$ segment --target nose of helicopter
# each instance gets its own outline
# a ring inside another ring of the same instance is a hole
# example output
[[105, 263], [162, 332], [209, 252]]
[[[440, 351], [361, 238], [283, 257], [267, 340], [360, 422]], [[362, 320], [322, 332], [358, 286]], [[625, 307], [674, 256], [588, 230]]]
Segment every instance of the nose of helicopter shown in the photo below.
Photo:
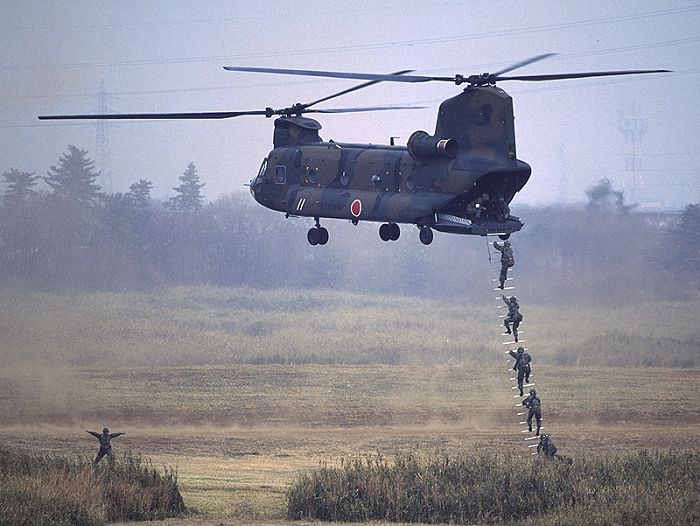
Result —
[[250, 192], [254, 199], [258, 200], [258, 196], [255, 194], [258, 194], [261, 188], [263, 182], [259, 176], [257, 175], [251, 179], [249, 184]]

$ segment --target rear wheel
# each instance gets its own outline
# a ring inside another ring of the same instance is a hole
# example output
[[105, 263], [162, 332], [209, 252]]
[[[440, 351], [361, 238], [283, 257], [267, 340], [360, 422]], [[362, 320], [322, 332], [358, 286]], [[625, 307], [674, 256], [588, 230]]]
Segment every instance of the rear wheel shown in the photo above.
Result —
[[391, 229], [390, 234], [390, 238], [393, 242], [394, 241], [398, 240], [400, 236], [400, 228], [398, 224], [392, 223], [390, 225]]
[[424, 245], [428, 245], [432, 243], [433, 239], [433, 232], [429, 226], [420, 227], [419, 239]]
[[382, 224], [379, 229], [379, 234], [380, 238], [384, 241], [388, 241], [392, 239], [392, 232], [391, 225], [389, 224]]
[[510, 235], [511, 234], [503, 234], [498, 236], [501, 240], [505, 240], [509, 239]]

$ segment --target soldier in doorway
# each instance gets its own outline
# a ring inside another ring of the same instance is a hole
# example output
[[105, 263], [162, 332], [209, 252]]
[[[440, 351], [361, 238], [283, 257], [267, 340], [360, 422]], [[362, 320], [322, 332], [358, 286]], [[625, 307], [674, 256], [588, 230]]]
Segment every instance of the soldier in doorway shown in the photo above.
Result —
[[501, 268], [499, 280], [500, 282], [499, 288], [503, 291], [507, 275], [508, 269], [514, 265], [514, 257], [510, 241], [506, 241], [500, 246], [497, 241], [493, 243], [493, 248], [501, 252]]
[[484, 193], [475, 199], [471, 202], [467, 204], [466, 211], [468, 218], [473, 221], [478, 221], [482, 216], [486, 216], [488, 212], [487, 208], [487, 204], [490, 196], [486, 193]]
[[109, 429], [105, 427], [103, 430], [102, 434], [91, 431], [85, 431], [95, 437], [100, 442], [99, 450], [93, 463], [93, 465], [97, 465], [106, 454], [108, 458], [110, 465], [114, 465], [114, 458], [111, 446], [111, 440], [126, 433], [109, 433]]
[[[506, 334], [513, 334], [515, 342], [518, 342], [518, 329], [519, 325], [522, 321], [523, 317], [519, 312], [519, 305], [515, 296], [508, 297], [507, 299], [505, 295], [501, 295], [504, 302], [508, 307], [508, 314], [504, 320], [504, 325], [506, 330]], [[511, 323], [512, 325], [512, 332], [511, 329]]]
[[516, 351], [510, 350], [509, 354], [516, 360], [512, 370], [517, 371], [517, 379], [520, 396], [524, 396], [523, 388], [523, 384], [529, 382], [529, 376], [531, 372], [531, 367], [530, 365], [531, 357], [521, 345]]
[[536, 435], [539, 435], [541, 427], [541, 402], [534, 388], [529, 390], [529, 396], [522, 401], [522, 405], [528, 408], [527, 422], [529, 431], [532, 432], [532, 419], [535, 418], [537, 426]]

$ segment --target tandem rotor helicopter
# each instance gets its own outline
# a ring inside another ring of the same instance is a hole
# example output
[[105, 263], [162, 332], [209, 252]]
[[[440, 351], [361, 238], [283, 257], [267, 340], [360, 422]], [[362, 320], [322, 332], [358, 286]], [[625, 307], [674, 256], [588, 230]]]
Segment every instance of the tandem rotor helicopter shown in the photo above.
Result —
[[[414, 70], [403, 70], [388, 74], [375, 74], [249, 67], [223, 67], [229, 71], [314, 76], [362, 80], [366, 82], [305, 104], [297, 103], [287, 108], [225, 112], [66, 115], [38, 116], [42, 120], [73, 119], [221, 119], [249, 115], [279, 116], [274, 120], [273, 149], [264, 160], [257, 175], [250, 182], [250, 191], [257, 202], [286, 216], [313, 217], [316, 225], [308, 230], [307, 239], [311, 245], [325, 245], [329, 238], [328, 230], [320, 225], [320, 218], [347, 219], [357, 224], [361, 221], [380, 222], [379, 235], [383, 241], [396, 240], [400, 237], [400, 223], [418, 226], [420, 241], [427, 246], [433, 241], [433, 231], [484, 236], [497, 235], [505, 240], [524, 225], [511, 214], [508, 205], [529, 179], [532, 168], [516, 156], [512, 98], [495, 84], [502, 81], [541, 81], [665, 72], [669, 70], [633, 70], [510, 76], [506, 73], [554, 55], [550, 53], [529, 58], [494, 73], [448, 77], [408, 75]], [[411, 83], [441, 81], [467, 85], [461, 93], [440, 103], [434, 134], [416, 130], [404, 146], [364, 144], [323, 141], [319, 135], [320, 123], [302, 115], [310, 113], [342, 113], [416, 108], [407, 106], [324, 109], [312, 108], [317, 104], [378, 83], [387, 81]]]

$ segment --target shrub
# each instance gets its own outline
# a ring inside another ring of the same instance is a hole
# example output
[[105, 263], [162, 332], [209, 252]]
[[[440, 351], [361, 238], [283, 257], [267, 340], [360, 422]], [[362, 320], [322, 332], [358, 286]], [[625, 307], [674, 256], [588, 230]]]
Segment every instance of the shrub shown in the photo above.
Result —
[[538, 457], [531, 461], [516, 455], [461, 454], [455, 456], [439, 453], [426, 457], [415, 454], [399, 454], [392, 463], [380, 455], [343, 461], [340, 467], [322, 466], [313, 472], [300, 475], [288, 492], [288, 517], [337, 521], [387, 520], [400, 522], [451, 523], [465, 524], [522, 521], [529, 523], [573, 524], [650, 523], [681, 524], [697, 523], [700, 518], [700, 454], [696, 452], [641, 452], [622, 456], [604, 455], [576, 458], [572, 465]]
[[17, 449], [0, 448], [0, 524], [27, 525], [77, 525], [81, 526], [100, 525], [106, 522], [162, 519], [175, 516], [186, 510], [177, 485], [177, 473], [167, 468], [162, 472], [128, 452], [111, 467], [106, 464], [95, 467], [86, 459], [72, 459], [56, 455], [30, 453]]

